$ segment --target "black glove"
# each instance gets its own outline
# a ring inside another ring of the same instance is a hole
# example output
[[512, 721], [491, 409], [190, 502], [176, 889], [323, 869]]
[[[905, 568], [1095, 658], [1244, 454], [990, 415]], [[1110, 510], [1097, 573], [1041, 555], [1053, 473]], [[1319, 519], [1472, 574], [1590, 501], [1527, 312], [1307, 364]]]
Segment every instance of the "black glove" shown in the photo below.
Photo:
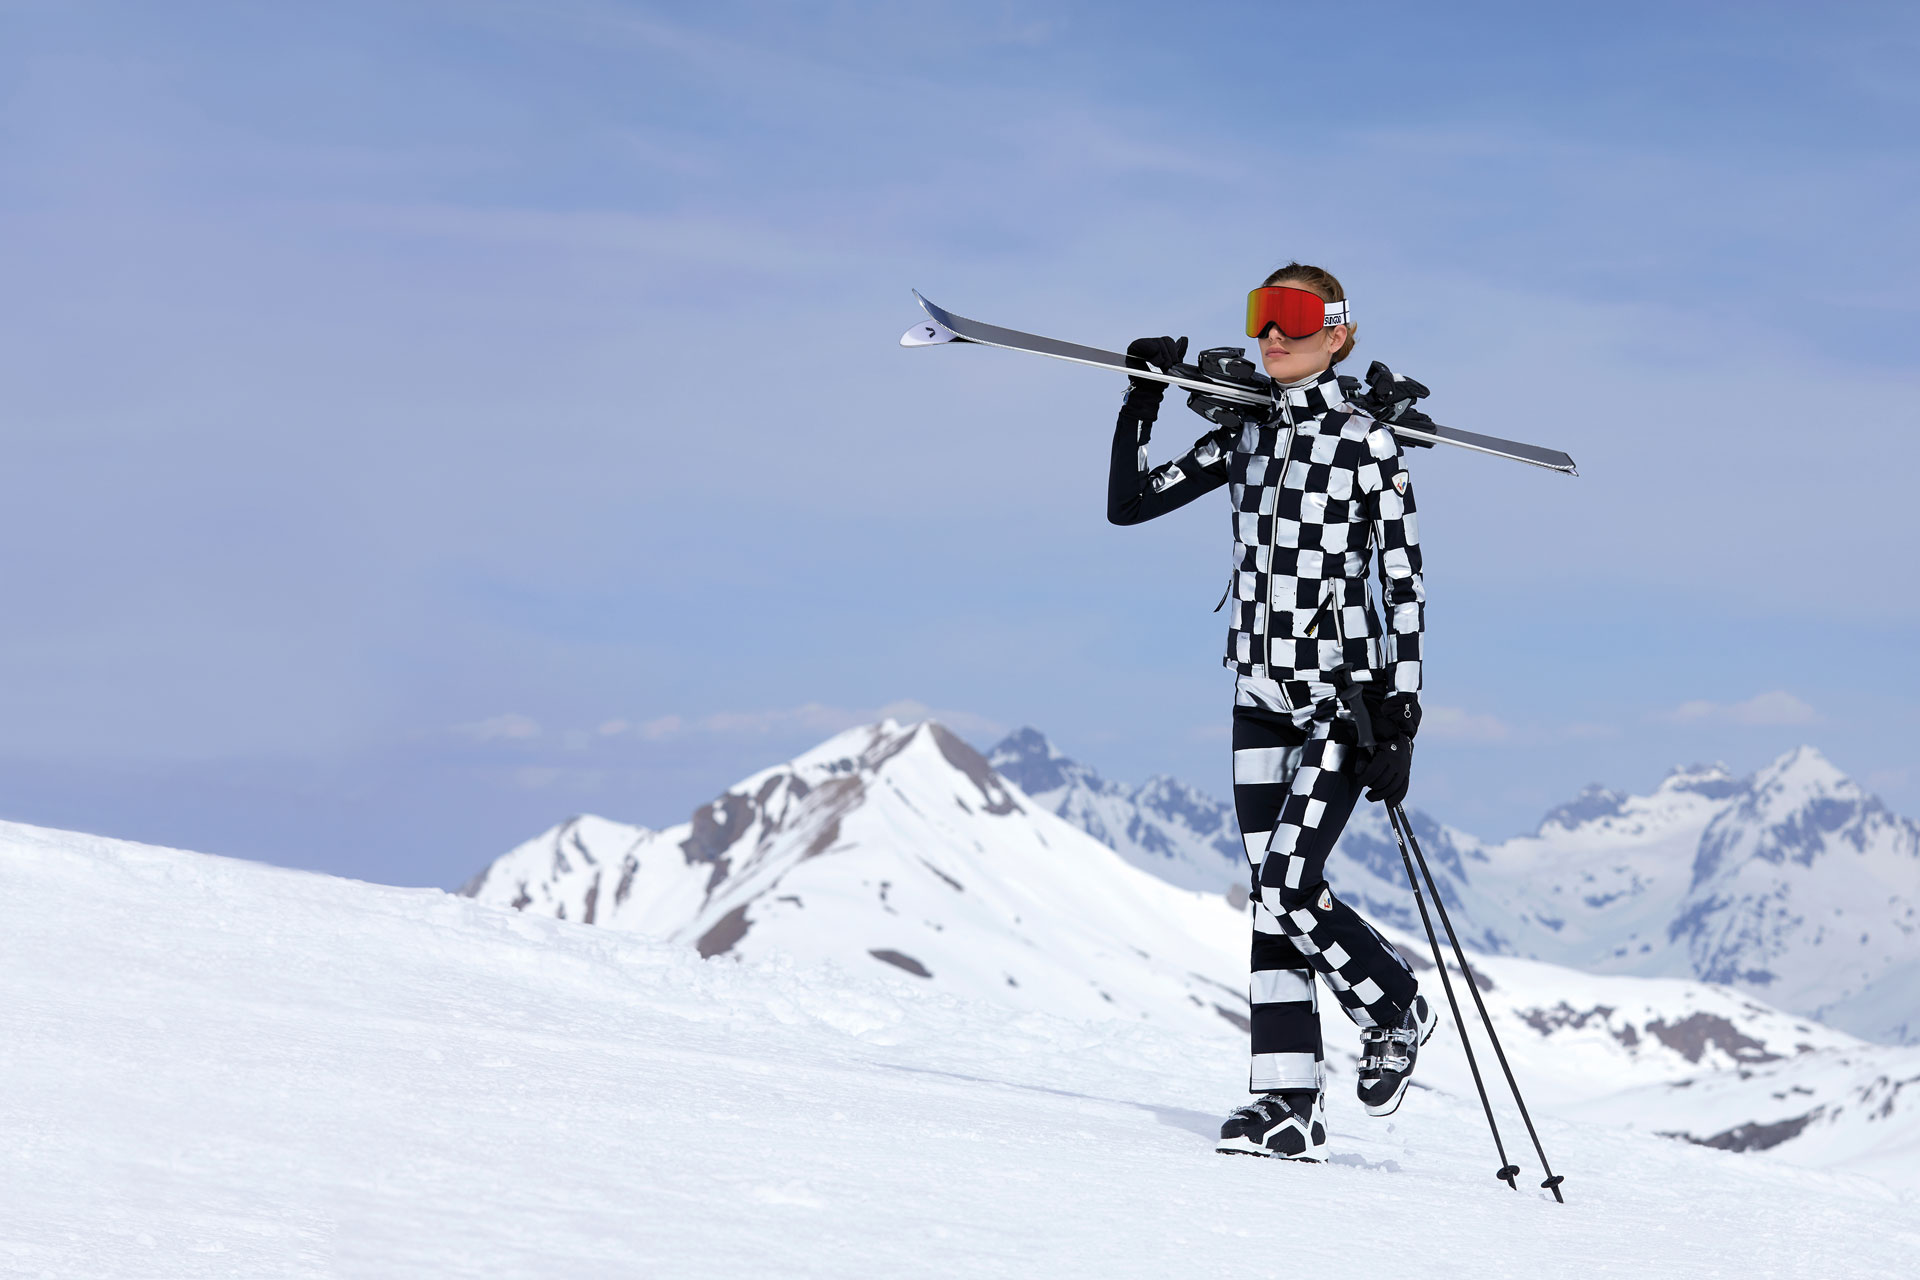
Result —
[[1376, 746], [1362, 768], [1359, 778], [1369, 800], [1383, 801], [1390, 807], [1401, 805], [1408, 791], [1413, 739], [1421, 720], [1421, 709], [1416, 694], [1404, 691], [1381, 694], [1366, 685], [1362, 694]]
[[1417, 733], [1422, 713], [1416, 694], [1403, 691], [1377, 695], [1368, 685], [1365, 689], [1367, 707], [1375, 742], [1384, 742], [1404, 737], [1410, 739]]
[[[1188, 342], [1187, 337], [1175, 338], [1163, 337], [1137, 339], [1130, 343], [1127, 352], [1127, 361], [1130, 368], [1153, 368], [1164, 371], [1183, 361]], [[1128, 404], [1144, 411], [1157, 412], [1167, 384], [1155, 380], [1130, 378]]]
[[1411, 736], [1380, 741], [1359, 773], [1358, 783], [1366, 790], [1366, 799], [1384, 802], [1390, 809], [1403, 803], [1409, 789], [1412, 748]]
[[[1427, 387], [1415, 380], [1398, 377], [1383, 362], [1373, 361], [1367, 372], [1367, 386], [1364, 392], [1354, 392], [1359, 384], [1350, 379], [1341, 380], [1352, 404], [1377, 421], [1428, 430], [1435, 425], [1430, 417], [1417, 408], [1417, 401], [1431, 394]], [[1401, 436], [1403, 443], [1411, 447], [1431, 447], [1431, 442]]]

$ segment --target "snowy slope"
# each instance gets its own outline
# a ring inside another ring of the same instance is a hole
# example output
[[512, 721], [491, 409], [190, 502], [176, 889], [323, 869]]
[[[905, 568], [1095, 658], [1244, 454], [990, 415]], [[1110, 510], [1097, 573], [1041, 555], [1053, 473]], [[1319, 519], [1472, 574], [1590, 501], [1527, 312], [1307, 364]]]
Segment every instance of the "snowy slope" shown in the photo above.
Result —
[[[1239, 1037], [1220, 1019], [1183, 1029], [1137, 1019], [1069, 1020], [951, 995], [896, 968], [869, 963], [854, 972], [699, 957], [694, 948], [460, 899], [18, 826], [0, 826], [0, 1187], [0, 1272], [161, 1280], [177, 1276], [918, 1276], [1211, 1277], [1378, 1274], [1381, 1240], [1401, 1248], [1391, 1269], [1427, 1277], [1881, 1277], [1905, 1273], [1920, 1243], [1920, 1204], [1875, 1182], [1570, 1119], [1572, 1103], [1536, 1109], [1570, 1203], [1500, 1188], [1475, 1103], [1418, 1090], [1392, 1121], [1369, 1121], [1345, 1095], [1331, 1101], [1332, 1163], [1315, 1167], [1220, 1157], [1209, 1150], [1219, 1111], [1242, 1085]], [[1522, 984], [1527, 961], [1507, 961], [1493, 979]]]
[[1802, 1166], [1864, 1173], [1901, 1187], [1920, 1188], [1920, 1051], [1909, 1047], [1865, 1046], [1815, 1053], [1774, 1061], [1760, 1060], [1742, 1071], [1713, 1073], [1629, 1089], [1571, 1106], [1566, 1112], [1731, 1151], [1769, 1151]]
[[[657, 833], [589, 818], [573, 819], [502, 857], [462, 891], [506, 908], [645, 933], [712, 956], [829, 962], [851, 971], [890, 967], [945, 993], [1063, 1017], [1137, 1019], [1211, 1034], [1246, 1026], [1246, 920], [1225, 895], [1183, 891], [1051, 815], [940, 726], [884, 723], [842, 734], [792, 762], [745, 779], [678, 827]], [[1532, 1088], [1542, 1099], [1571, 1101], [1789, 1059], [1856, 1052], [1861, 1042], [1722, 988], [1689, 981], [1594, 975], [1496, 956], [1478, 961], [1489, 1008]], [[1438, 998], [1425, 943], [1412, 908], [1396, 846], [1363, 815], [1347, 838], [1336, 880], [1380, 919]], [[1322, 1014], [1334, 1080], [1350, 1081], [1356, 1034], [1328, 1001]], [[1416, 817], [1424, 845], [1449, 885], [1465, 877], [1466, 865], [1450, 834]], [[1472, 1084], [1458, 1051], [1429, 1057], [1421, 1083], [1464, 1093]], [[1054, 798], [1107, 791], [1094, 774], [1055, 784]], [[1756, 1095], [1751, 1115], [1771, 1114], [1772, 1103]], [[1886, 1128], [1864, 1116], [1846, 1123]], [[1791, 1141], [1775, 1154], [1794, 1159]]]
[[1127, 861], [1182, 887], [1218, 892], [1247, 884], [1246, 861], [1231, 807], [1179, 781], [1159, 775], [1134, 788], [1114, 782], [1059, 752], [1039, 730], [1027, 727], [1007, 735], [986, 754], [996, 772], [1040, 805], [1120, 853]]

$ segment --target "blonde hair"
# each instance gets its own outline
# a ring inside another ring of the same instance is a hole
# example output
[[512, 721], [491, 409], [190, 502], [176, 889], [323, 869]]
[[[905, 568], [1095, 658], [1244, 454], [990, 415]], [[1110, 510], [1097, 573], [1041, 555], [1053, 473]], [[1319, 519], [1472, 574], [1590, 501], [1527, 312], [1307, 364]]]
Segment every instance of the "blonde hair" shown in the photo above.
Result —
[[[1281, 284], [1294, 285], [1314, 293], [1327, 302], [1346, 301], [1346, 295], [1339, 279], [1321, 267], [1291, 262], [1268, 275], [1262, 287]], [[1336, 366], [1352, 352], [1357, 335], [1357, 326], [1348, 323], [1348, 334], [1344, 343], [1332, 357], [1331, 364]]]

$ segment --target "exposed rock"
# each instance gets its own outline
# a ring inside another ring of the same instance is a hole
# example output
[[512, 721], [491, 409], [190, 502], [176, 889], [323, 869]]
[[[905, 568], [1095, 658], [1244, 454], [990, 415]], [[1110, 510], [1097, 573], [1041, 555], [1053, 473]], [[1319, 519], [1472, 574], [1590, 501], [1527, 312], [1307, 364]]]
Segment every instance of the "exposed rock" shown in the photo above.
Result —
[[696, 949], [703, 959], [728, 952], [747, 934], [751, 923], [747, 916], [747, 904], [742, 904], [727, 913], [700, 937], [696, 943]]
[[1779, 1060], [1781, 1055], [1769, 1053], [1761, 1043], [1742, 1033], [1725, 1017], [1703, 1013], [1696, 1013], [1670, 1025], [1663, 1018], [1646, 1023], [1646, 1032], [1683, 1055], [1690, 1062], [1699, 1063], [1709, 1047], [1716, 1047], [1739, 1062], [1754, 1064]]
[[977, 787], [986, 803], [985, 810], [990, 815], [999, 816], [1022, 811], [1003, 781], [984, 757], [938, 722], [928, 722], [926, 728], [948, 763], [961, 772]]
[[1659, 1136], [1674, 1137], [1699, 1145], [1734, 1152], [1766, 1150], [1796, 1137], [1814, 1120], [1822, 1114], [1824, 1108], [1818, 1108], [1804, 1115], [1768, 1123], [1749, 1122], [1705, 1138], [1698, 1138], [1684, 1132], [1664, 1132]]
[[932, 974], [924, 965], [912, 957], [893, 949], [872, 949], [867, 953], [874, 958], [921, 978], [931, 978]]

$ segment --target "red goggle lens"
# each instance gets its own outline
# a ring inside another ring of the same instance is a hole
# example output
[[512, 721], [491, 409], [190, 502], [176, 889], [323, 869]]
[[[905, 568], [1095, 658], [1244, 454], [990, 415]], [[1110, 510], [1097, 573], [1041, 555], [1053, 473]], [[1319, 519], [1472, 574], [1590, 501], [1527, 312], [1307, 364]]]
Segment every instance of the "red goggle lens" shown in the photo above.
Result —
[[[1248, 295], [1246, 332], [1248, 337], [1258, 339], [1269, 325], [1276, 325], [1284, 336], [1296, 339], [1311, 337], [1332, 323], [1340, 323], [1345, 321], [1345, 303], [1329, 304], [1311, 291], [1285, 286], [1264, 286], [1253, 290]], [[1338, 319], [1329, 314], [1336, 308], [1341, 312]]]

